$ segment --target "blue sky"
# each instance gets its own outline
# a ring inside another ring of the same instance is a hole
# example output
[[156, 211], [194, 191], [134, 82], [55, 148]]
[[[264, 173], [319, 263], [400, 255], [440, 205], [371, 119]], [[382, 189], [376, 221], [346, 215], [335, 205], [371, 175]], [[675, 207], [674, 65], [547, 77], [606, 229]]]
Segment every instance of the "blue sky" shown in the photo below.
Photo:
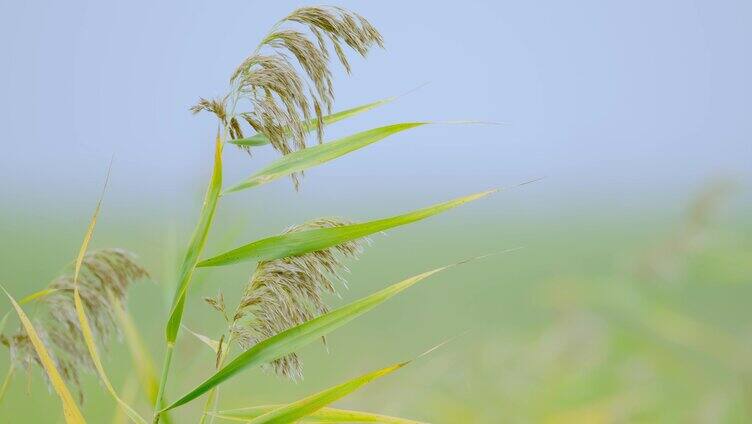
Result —
[[[619, 203], [669, 197], [691, 191], [708, 178], [727, 175], [743, 182], [751, 181], [752, 88], [749, 43], [752, 38], [752, 3], [743, 1], [467, 1], [459, 2], [389, 2], [355, 1], [337, 3], [366, 15], [383, 33], [388, 49], [354, 61], [351, 78], [337, 70], [337, 106], [343, 108], [428, 85], [375, 112], [330, 129], [329, 138], [388, 123], [417, 119], [442, 121], [472, 119], [501, 122], [498, 126], [437, 125], [408, 132], [309, 174], [305, 184], [315, 193], [364, 193], [383, 198], [428, 193], [435, 199], [546, 176], [530, 193], [549, 202], [591, 197]], [[281, 1], [93, 1], [30, 1], [3, 1], [0, 7], [0, 86], [5, 100], [0, 106], [3, 152], [0, 156], [0, 196], [30, 205], [89, 201], [99, 188], [109, 157], [116, 154], [110, 197], [139, 200], [153, 205], [200, 190], [208, 173], [214, 123], [209, 116], [191, 116], [187, 109], [200, 96], [217, 96], [225, 91], [228, 76], [276, 20], [303, 2]], [[228, 181], [239, 179], [274, 156], [263, 152], [250, 159], [242, 154], [228, 154]], [[284, 181], [271, 190], [293, 191]]]

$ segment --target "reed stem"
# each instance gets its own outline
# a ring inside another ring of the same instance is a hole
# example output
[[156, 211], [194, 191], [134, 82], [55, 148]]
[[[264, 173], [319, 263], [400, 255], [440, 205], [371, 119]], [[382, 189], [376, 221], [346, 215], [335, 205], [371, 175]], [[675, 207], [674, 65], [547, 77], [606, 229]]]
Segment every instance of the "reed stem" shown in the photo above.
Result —
[[154, 407], [153, 423], [156, 424], [160, 421], [160, 409], [164, 406], [163, 403], [164, 390], [166, 385], [174, 349], [174, 343], [168, 343], [166, 348], [158, 392]]
[[[204, 424], [207, 416], [208, 412], [215, 412], [215, 405], [219, 396], [219, 387], [214, 387], [209, 393], [200, 419], [199, 424]], [[222, 368], [229, 353], [230, 348], [232, 344], [232, 340], [228, 340], [229, 335], [219, 340], [227, 340], [226, 342], [222, 341], [227, 347], [222, 349], [216, 368], [217, 371]], [[214, 415], [212, 415], [209, 420], [209, 424], [214, 423]], [[228, 334], [230, 332], [228, 328]]]

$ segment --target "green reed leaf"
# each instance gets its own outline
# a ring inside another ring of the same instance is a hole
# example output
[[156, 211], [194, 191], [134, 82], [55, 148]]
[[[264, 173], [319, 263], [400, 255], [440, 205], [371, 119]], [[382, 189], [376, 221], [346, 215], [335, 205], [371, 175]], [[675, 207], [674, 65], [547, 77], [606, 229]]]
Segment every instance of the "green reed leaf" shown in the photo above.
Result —
[[170, 315], [166, 330], [166, 337], [169, 345], [175, 342], [181, 324], [186, 292], [200, 255], [206, 242], [216, 209], [222, 185], [222, 142], [218, 134], [216, 138], [214, 167], [213, 172], [203, 205], [199, 222], [192, 237], [181, 268], [179, 283], [176, 290]]
[[435, 269], [404, 280], [363, 298], [280, 333], [255, 345], [239, 355], [219, 371], [188, 393], [161, 411], [169, 410], [185, 404], [195, 399], [244, 370], [262, 364], [267, 363], [296, 351], [349, 322], [359, 316], [371, 310], [390, 298], [422, 280], [427, 278], [456, 264]]
[[[339, 409], [327, 407], [323, 407], [315, 412], [301, 419], [300, 422], [305, 423], [369, 423], [392, 424], [422, 424], [421, 422], [402, 418], [360, 411]], [[278, 409], [285, 406], [283, 403], [276, 405], [267, 405], [229, 410], [220, 411], [212, 415], [225, 420], [246, 422]]]
[[[360, 114], [395, 100], [398, 97], [390, 97], [385, 99], [380, 100], [338, 112], [328, 115], [322, 117], [322, 121], [325, 126]], [[244, 147], [257, 147], [269, 144], [269, 139], [264, 135], [259, 133], [250, 137], [229, 141], [229, 143]], [[314, 118], [305, 123], [306, 130], [310, 132], [316, 129], [318, 122], [317, 118]]]
[[322, 408], [354, 392], [366, 384], [372, 381], [387, 375], [401, 368], [409, 363], [409, 361], [395, 364], [385, 368], [360, 376], [348, 381], [279, 408], [262, 415], [251, 420], [249, 423], [254, 424], [282, 424], [291, 423], [318, 411]]
[[332, 160], [381, 140], [396, 133], [427, 124], [427, 122], [409, 122], [385, 126], [357, 133], [340, 139], [293, 152], [280, 158], [246, 180], [228, 189], [226, 193], [238, 191], [258, 186], [288, 175], [305, 170]]
[[75, 262], [75, 269], [73, 278], [74, 282], [74, 290], [73, 294], [75, 309], [78, 319], [81, 331], [91, 359], [97, 373], [106, 389], [123, 410], [128, 417], [134, 422], [138, 424], [146, 424], [146, 421], [125, 401], [119, 396], [108, 377], [105, 370], [98, 351], [93, 331], [89, 320], [86, 314], [84, 304], [81, 298], [79, 290], [78, 278], [91, 240], [93, 236], [106, 188], [109, 181], [110, 171], [112, 163], [110, 164], [104, 186], [92, 217], [86, 231]]
[[290, 233], [265, 238], [202, 261], [198, 263], [197, 267], [222, 266], [252, 260], [270, 260], [299, 255], [320, 250], [379, 232], [418, 221], [459, 206], [465, 203], [482, 198], [496, 191], [495, 189], [459, 198], [408, 213], [378, 220], [338, 227], [317, 229]]

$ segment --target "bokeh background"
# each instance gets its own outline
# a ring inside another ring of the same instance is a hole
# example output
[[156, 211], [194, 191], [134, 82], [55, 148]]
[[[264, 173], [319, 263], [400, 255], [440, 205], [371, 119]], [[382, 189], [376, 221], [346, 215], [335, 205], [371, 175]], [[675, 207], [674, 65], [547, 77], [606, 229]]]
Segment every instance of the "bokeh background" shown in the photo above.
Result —
[[[228, 383], [222, 393], [223, 408], [290, 401], [361, 373], [413, 356], [448, 338], [462, 334], [449, 345], [336, 404], [440, 423], [560, 422], [749, 422], [752, 418], [752, 320], [749, 314], [752, 285], [752, 166], [751, 74], [752, 4], [742, 1], [521, 2], [468, 0], [461, 2], [340, 2], [367, 17], [383, 32], [387, 49], [353, 61], [353, 75], [337, 70], [337, 109], [409, 92], [393, 103], [327, 129], [327, 139], [386, 124], [411, 120], [482, 120], [500, 125], [434, 125], [403, 133], [307, 173], [299, 193], [285, 180], [223, 199], [206, 253], [220, 252], [316, 216], [333, 215], [366, 220], [410, 210], [469, 193], [545, 178], [377, 238], [360, 261], [351, 264], [350, 289], [330, 301], [337, 306], [421, 271], [471, 256], [516, 247], [524, 249], [457, 268], [418, 286], [330, 336], [328, 353], [317, 344], [302, 351], [307, 377], [295, 385], [253, 369]], [[276, 20], [303, 3], [286, 1], [0, 2], [0, 128], [0, 282], [18, 298], [40, 289], [74, 258], [112, 156], [115, 165], [92, 247], [120, 246], [136, 252], [154, 277], [133, 289], [128, 307], [159, 363], [163, 325], [179, 259], [193, 227], [210, 170], [214, 120], [187, 112], [196, 99], [223, 94], [231, 72]], [[218, 336], [224, 322], [200, 300], [221, 290], [232, 305], [252, 269], [247, 264], [196, 273], [184, 323], [203, 334]], [[12, 379], [0, 407], [2, 422], [63, 422], [58, 402], [36, 370]], [[177, 396], [210, 374], [214, 354], [184, 332], [179, 342], [169, 395]], [[276, 156], [261, 148], [252, 156], [226, 149], [226, 182], [238, 181]], [[115, 415], [115, 406], [93, 376], [87, 376], [88, 398], [83, 409], [92, 422], [109, 422]], [[115, 343], [106, 365], [116, 386], [126, 387], [132, 371], [126, 345]], [[202, 404], [198, 402], [175, 413], [185, 423]], [[5, 370], [8, 354], [2, 352], [0, 366]]]

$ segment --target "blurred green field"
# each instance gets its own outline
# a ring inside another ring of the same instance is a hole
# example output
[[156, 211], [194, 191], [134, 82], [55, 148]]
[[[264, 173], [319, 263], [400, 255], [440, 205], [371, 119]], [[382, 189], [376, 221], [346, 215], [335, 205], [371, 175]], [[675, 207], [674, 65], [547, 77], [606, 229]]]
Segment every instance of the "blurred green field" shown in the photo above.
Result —
[[[702, 200], [672, 207], [651, 206], [638, 215], [593, 211], [556, 214], [554, 210], [534, 216], [501, 208], [504, 192], [489, 203], [467, 206], [438, 217], [375, 237], [361, 260], [350, 264], [349, 290], [341, 290], [342, 299], [332, 298], [330, 304], [339, 305], [421, 271], [469, 257], [521, 246], [521, 250], [469, 263], [420, 284], [328, 337], [329, 353], [320, 343], [304, 349], [305, 381], [295, 384], [254, 369], [223, 385], [219, 399], [223, 409], [290, 401], [355, 376], [415, 356], [442, 341], [457, 336], [451, 343], [335, 405], [439, 423], [616, 422], [750, 422], [752, 415], [752, 319], [748, 302], [752, 296], [752, 223], [746, 218], [747, 206], [728, 207], [725, 200], [703, 206]], [[152, 349], [155, 362], [161, 360], [162, 334], [174, 272], [195, 212], [174, 217], [146, 212], [121, 213], [105, 210], [92, 246], [97, 247], [121, 246], [138, 253], [154, 279], [133, 288], [128, 307]], [[68, 208], [62, 210], [0, 211], [0, 282], [17, 298], [40, 289], [75, 255], [89, 215]], [[200, 299], [222, 290], [232, 306], [252, 268], [242, 264], [219, 270], [211, 269], [198, 272], [190, 294], [185, 323], [191, 329], [215, 338], [223, 330], [223, 320]], [[19, 372], [10, 384], [0, 407], [2, 422], [63, 422], [57, 398], [49, 392], [39, 369], [27, 376]], [[296, 221], [292, 211], [252, 220], [230, 205], [206, 251], [217, 252], [259, 236], [271, 234]], [[174, 399], [210, 375], [215, 355], [185, 331], [179, 339], [168, 396]], [[83, 410], [91, 422], [120, 422], [114, 403], [92, 375], [85, 376], [87, 398]], [[133, 371], [125, 343], [113, 343], [106, 366], [115, 385], [126, 394], [134, 390]], [[422, 205], [416, 200], [415, 205], [354, 209], [354, 218], [367, 218]], [[191, 422], [203, 404], [200, 400], [175, 411], [176, 422]], [[2, 349], [0, 367], [7, 369], [8, 349]], [[146, 400], [139, 395], [138, 408], [147, 412]], [[12, 318], [7, 327], [14, 330], [18, 323]], [[4, 301], [0, 313], [11, 307]]]

